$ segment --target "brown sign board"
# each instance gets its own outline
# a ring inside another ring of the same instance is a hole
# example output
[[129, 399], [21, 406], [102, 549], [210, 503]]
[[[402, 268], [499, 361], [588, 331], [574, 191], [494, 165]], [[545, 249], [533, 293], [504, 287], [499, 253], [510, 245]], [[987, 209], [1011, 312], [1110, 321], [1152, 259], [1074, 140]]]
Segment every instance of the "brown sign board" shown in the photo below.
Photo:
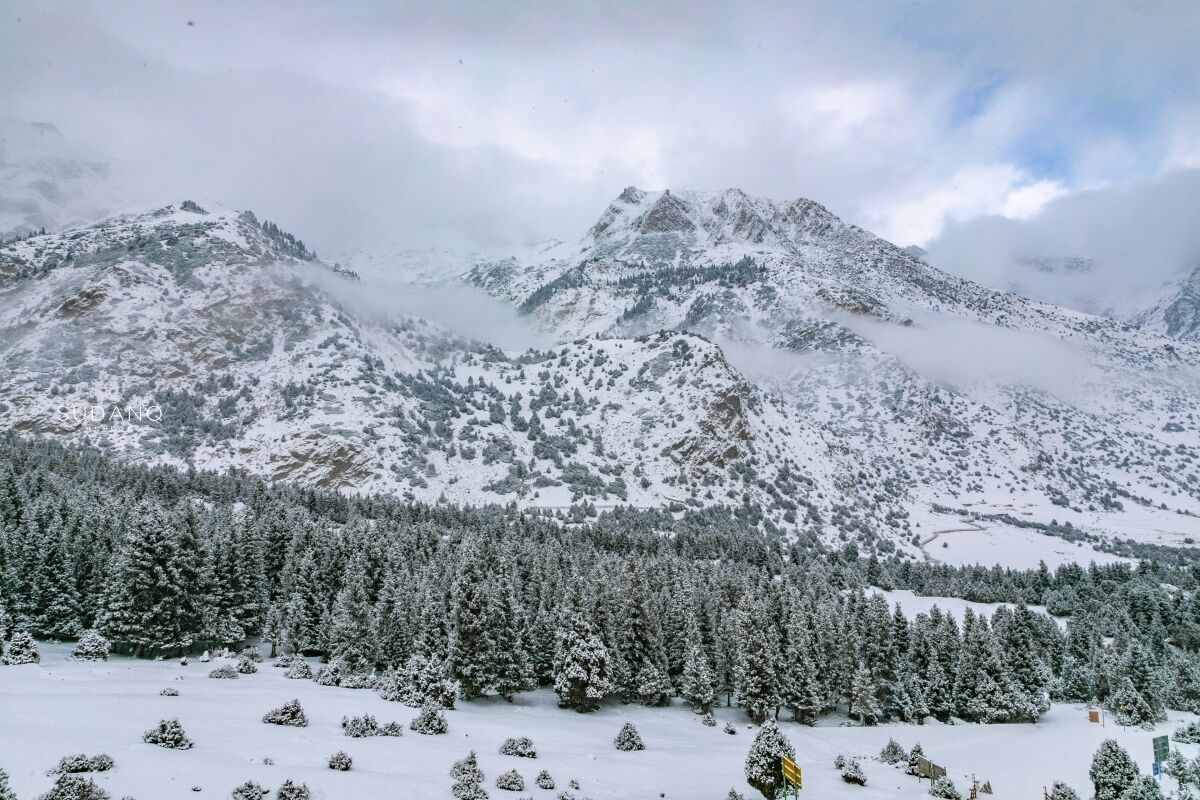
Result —
[[790, 783], [798, 788], [802, 788], [802, 771], [790, 757], [782, 756], [781, 761], [782, 771], [785, 779]]
[[1100, 718], [1099, 711], [1094, 709], [1088, 711], [1088, 721], [1091, 723], [1100, 723]]
[[917, 768], [918, 776], [932, 780], [945, 776], [947, 772], [945, 768], [935, 764], [923, 756], [919, 756], [917, 760]]

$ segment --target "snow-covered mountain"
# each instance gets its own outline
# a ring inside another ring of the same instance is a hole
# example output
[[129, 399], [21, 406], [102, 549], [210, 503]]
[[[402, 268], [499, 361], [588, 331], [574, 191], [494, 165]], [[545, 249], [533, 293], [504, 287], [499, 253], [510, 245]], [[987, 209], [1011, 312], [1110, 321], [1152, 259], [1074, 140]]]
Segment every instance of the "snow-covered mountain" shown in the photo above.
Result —
[[[352, 490], [378, 489], [430, 500], [565, 507], [577, 501], [659, 507], [726, 505], [791, 534], [915, 551], [943, 506], [998, 512], [1032, 522], [1119, 520], [1124, 509], [1189, 532], [1200, 507], [1194, 374], [1198, 348], [1115, 323], [996, 292], [947, 275], [807, 200], [777, 203], [731, 191], [715, 194], [648, 192], [628, 188], [580, 240], [538, 248], [512, 258], [463, 263], [458, 278], [510, 304], [555, 344], [538, 351], [505, 352], [415, 316], [396, 314], [351, 272], [318, 261], [301, 241], [246, 212], [186, 203], [0, 247], [0, 358], [0, 424], [93, 443], [132, 459], [248, 470], [271, 477]], [[409, 270], [433, 283], [452, 258], [434, 270]]]
[[1200, 264], [1179, 279], [1168, 283], [1150, 303], [1132, 315], [1130, 322], [1140, 327], [1182, 340], [1200, 341]]
[[87, 147], [69, 139], [50, 123], [29, 123], [0, 118], [0, 214], [0, 241], [44, 230], [55, 231], [90, 223], [111, 214], [117, 206], [117, 194], [109, 180], [110, 165], [107, 159], [93, 152]]

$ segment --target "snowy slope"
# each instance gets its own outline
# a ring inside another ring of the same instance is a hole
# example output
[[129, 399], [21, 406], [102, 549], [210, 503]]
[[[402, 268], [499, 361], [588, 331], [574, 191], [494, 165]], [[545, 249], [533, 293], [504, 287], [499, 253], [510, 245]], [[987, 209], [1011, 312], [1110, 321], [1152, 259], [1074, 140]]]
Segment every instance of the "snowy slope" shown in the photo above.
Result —
[[1143, 328], [1183, 340], [1200, 342], [1200, 264], [1178, 280], [1170, 282], [1155, 298], [1131, 316], [1131, 323]]
[[[109, 753], [116, 768], [91, 776], [115, 798], [126, 795], [171, 800], [195, 797], [226, 797], [233, 788], [251, 779], [273, 790], [287, 778], [307, 784], [319, 800], [391, 796], [400, 786], [407, 798], [449, 797], [449, 765], [474, 749], [491, 797], [506, 795], [493, 786], [499, 773], [516, 768], [525, 778], [527, 789], [513, 797], [554, 798], [575, 778], [581, 786], [572, 796], [608, 800], [655, 798], [724, 798], [732, 787], [750, 798], [742, 767], [754, 735], [740, 711], [717, 708], [718, 721], [734, 723], [737, 735], [701, 725], [698, 717], [677, 703], [667, 708], [611, 705], [593, 714], [572, 714], [557, 708], [550, 690], [519, 694], [512, 705], [495, 699], [461, 703], [447, 714], [449, 733], [424, 737], [406, 729], [416, 710], [380, 699], [374, 692], [320, 686], [309, 680], [287, 680], [280, 670], [263, 663], [258, 673], [231, 680], [207, 680], [208, 664], [114, 658], [108, 663], [66, 662], [70, 645], [46, 645], [41, 665], [6, 667], [0, 686], [0, 710], [9, 724], [0, 727], [0, 759], [19, 797], [35, 797], [53, 782], [44, 774], [68, 753]], [[972, 774], [991, 783], [996, 800], [1036, 797], [1043, 787], [1063, 780], [1082, 795], [1091, 789], [1087, 771], [1093, 754], [1103, 739], [1116, 738], [1148, 775], [1152, 758], [1151, 737], [1168, 733], [1194, 715], [1174, 712], [1153, 731], [1088, 723], [1084, 708], [1057, 704], [1037, 725], [889, 724], [863, 728], [832, 717], [815, 729], [785, 722], [781, 727], [796, 749], [807, 792], [820, 797], [868, 800], [928, 798], [929, 785], [877, 760], [878, 753], [891, 736], [907, 749], [919, 741], [928, 757], [944, 766], [964, 796]], [[404, 736], [351, 739], [341, 734], [340, 718], [365, 713], [406, 724]], [[141, 742], [141, 733], [164, 718], [178, 718], [196, 746], [186, 751], [166, 750]], [[263, 725], [261, 714], [295, 697], [311, 720], [305, 729]], [[868, 782], [865, 788], [844, 783], [832, 762], [839, 753], [861, 757]], [[611, 740], [626, 720], [634, 722], [646, 744], [644, 752], [618, 752]], [[534, 760], [498, 755], [500, 743], [512, 736], [531, 736], [539, 754]], [[355, 760], [350, 772], [332, 772], [323, 763], [336, 750], [346, 750]], [[558, 783], [554, 791], [536, 789], [531, 779], [546, 768]], [[1198, 746], [1172, 744], [1190, 758]], [[167, 686], [179, 689], [177, 698], [158, 695]]]

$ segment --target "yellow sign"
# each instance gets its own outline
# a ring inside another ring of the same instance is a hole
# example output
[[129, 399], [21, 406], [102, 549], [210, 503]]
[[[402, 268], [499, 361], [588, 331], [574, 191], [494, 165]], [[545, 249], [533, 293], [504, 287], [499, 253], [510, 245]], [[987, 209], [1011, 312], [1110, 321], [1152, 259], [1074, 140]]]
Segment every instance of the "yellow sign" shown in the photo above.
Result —
[[798, 788], [802, 788], [802, 771], [790, 757], [781, 756], [782, 771], [785, 779]]

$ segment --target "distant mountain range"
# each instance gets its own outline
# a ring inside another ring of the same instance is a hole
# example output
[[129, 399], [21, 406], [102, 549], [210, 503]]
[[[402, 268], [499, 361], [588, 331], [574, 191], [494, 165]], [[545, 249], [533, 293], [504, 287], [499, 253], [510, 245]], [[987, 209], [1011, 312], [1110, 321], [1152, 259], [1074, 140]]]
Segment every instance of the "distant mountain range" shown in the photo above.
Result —
[[[0, 422], [19, 430], [90, 443], [130, 459], [252, 471], [279, 480], [472, 504], [499, 502], [564, 509], [582, 504], [676, 508], [718, 505], [790, 535], [914, 553], [939, 509], [972, 506], [1037, 524], [1117, 520], [1132, 509], [1190, 531], [1200, 506], [1194, 345], [952, 278], [806, 199], [781, 204], [732, 190], [716, 194], [629, 190], [618, 196], [580, 240], [537, 248], [517, 258], [462, 261], [446, 254], [435, 271], [396, 263], [429, 284], [461, 287], [461, 315], [471, 315], [470, 286], [506, 303], [551, 345], [530, 352], [504, 351], [415, 316], [387, 313], [375, 286], [359, 282], [352, 270], [318, 261], [301, 240], [248, 213], [187, 202], [0, 247]], [[98, 408], [107, 416], [98, 422], [79, 411]], [[158, 420], [140, 413], [149, 405], [161, 410]]]

